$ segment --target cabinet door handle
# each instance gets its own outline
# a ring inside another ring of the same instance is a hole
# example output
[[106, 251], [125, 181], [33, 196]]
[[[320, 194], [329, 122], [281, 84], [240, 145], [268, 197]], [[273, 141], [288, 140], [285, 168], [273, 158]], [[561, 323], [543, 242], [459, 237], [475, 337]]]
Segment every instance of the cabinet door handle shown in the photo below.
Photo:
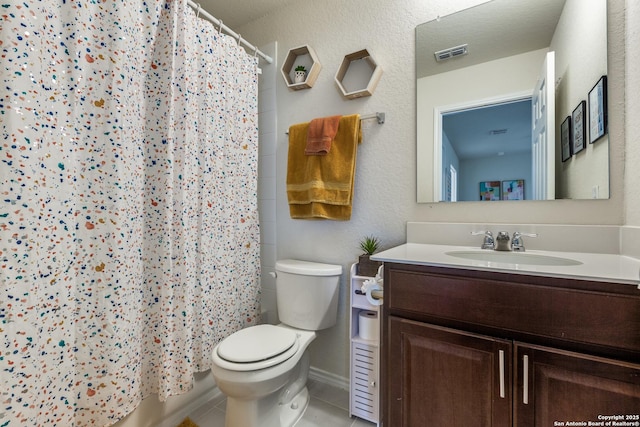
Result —
[[523, 404], [529, 404], [529, 383], [528, 385], [529, 379], [529, 359], [528, 355], [524, 355], [523, 358]]
[[500, 385], [499, 383], [500, 391], [500, 398], [505, 398], [505, 354], [504, 350], [499, 350], [499, 379]]

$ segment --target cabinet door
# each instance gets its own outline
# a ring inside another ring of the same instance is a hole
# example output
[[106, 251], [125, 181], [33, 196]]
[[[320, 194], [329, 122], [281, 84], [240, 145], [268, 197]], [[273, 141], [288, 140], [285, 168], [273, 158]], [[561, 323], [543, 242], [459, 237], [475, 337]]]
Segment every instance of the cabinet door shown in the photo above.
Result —
[[378, 377], [379, 373], [378, 364], [379, 355], [377, 346], [368, 345], [358, 342], [352, 342], [351, 377], [350, 400], [351, 414], [370, 421], [375, 422], [379, 421], [379, 382]]
[[531, 426], [542, 427], [572, 425], [568, 422], [603, 423], [590, 425], [607, 425], [603, 416], [623, 416], [618, 421], [640, 421], [640, 365], [553, 349], [516, 343], [515, 347], [516, 383], [514, 414], [514, 425], [520, 427]]
[[385, 425], [396, 427], [421, 427], [430, 426], [467, 427], [510, 426], [512, 409], [511, 376], [512, 343], [507, 341], [389, 316], [387, 372], [389, 390]]

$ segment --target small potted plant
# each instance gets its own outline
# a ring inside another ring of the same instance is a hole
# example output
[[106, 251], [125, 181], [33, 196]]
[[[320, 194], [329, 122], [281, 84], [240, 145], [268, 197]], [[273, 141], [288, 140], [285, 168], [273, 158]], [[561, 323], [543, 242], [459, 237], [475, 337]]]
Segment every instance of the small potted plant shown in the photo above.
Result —
[[294, 79], [295, 83], [303, 83], [306, 79], [306, 69], [304, 66], [300, 65], [295, 68], [295, 75]]
[[379, 249], [380, 242], [378, 238], [372, 235], [373, 236], [367, 236], [360, 241], [360, 249], [364, 252], [359, 257], [359, 261], [356, 270], [357, 274], [363, 276], [374, 277], [377, 273], [378, 269], [382, 263], [378, 261], [373, 261], [369, 258]]

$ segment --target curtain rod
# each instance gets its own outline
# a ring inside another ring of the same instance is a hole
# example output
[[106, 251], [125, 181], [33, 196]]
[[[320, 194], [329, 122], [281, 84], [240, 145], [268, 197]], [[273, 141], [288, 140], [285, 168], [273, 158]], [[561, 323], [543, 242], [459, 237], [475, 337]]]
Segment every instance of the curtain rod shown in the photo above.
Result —
[[231, 36], [237, 39], [239, 43], [243, 45], [248, 49], [255, 52], [258, 55], [264, 59], [267, 63], [272, 64], [273, 60], [272, 58], [261, 51], [255, 46], [251, 44], [227, 26], [224, 23], [213, 16], [205, 10], [201, 8], [201, 5], [191, 0], [187, 0], [188, 5], [197, 11], [197, 15], [201, 15], [205, 17], [215, 25], [213, 26], [220, 26], [222, 30], [223, 30]]

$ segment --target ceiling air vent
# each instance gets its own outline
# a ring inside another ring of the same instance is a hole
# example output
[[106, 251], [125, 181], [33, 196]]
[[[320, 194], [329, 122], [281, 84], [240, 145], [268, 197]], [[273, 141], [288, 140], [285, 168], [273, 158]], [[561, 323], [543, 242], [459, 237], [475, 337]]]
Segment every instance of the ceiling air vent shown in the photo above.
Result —
[[468, 44], [464, 44], [459, 46], [458, 46], [438, 51], [434, 53], [436, 61], [438, 62], [453, 58], [460, 56], [466, 55], [468, 52]]
[[498, 129], [490, 130], [489, 133], [491, 135], [496, 135], [505, 134], [507, 133], [507, 129], [506, 128], [504, 129]]

